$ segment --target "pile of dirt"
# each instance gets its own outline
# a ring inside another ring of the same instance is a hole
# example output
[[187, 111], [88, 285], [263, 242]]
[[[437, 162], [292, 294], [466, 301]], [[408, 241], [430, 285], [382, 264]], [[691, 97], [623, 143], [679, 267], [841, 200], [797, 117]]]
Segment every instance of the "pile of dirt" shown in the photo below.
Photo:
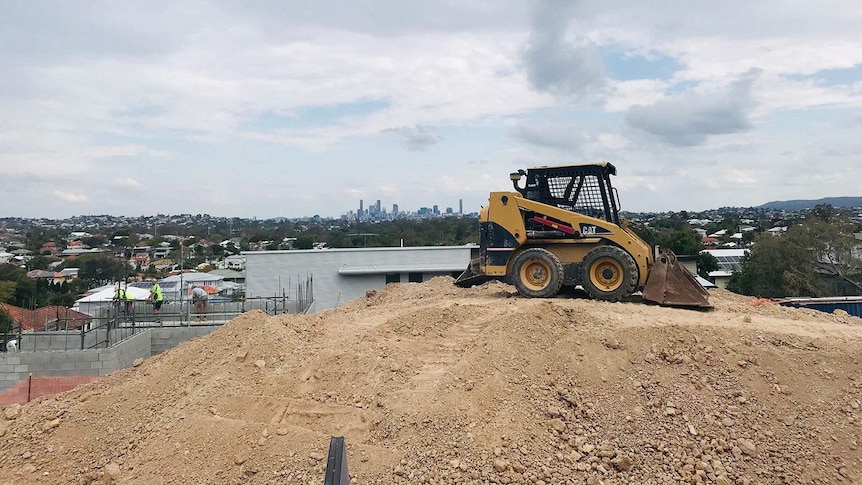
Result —
[[0, 411], [0, 483], [59, 483], [184, 484], [193, 483], [322, 484], [330, 436], [346, 436], [352, 484], [501, 484], [854, 483], [861, 479], [862, 320], [851, 316], [772, 306], [719, 290], [712, 292], [713, 311], [703, 312], [658, 307], [639, 302], [607, 303], [571, 294], [552, 299], [523, 299], [509, 286], [494, 282], [470, 289], [455, 288], [450, 278], [436, 278], [423, 284], [394, 284], [330, 311], [310, 316], [246, 313], [217, 331], [74, 390]]

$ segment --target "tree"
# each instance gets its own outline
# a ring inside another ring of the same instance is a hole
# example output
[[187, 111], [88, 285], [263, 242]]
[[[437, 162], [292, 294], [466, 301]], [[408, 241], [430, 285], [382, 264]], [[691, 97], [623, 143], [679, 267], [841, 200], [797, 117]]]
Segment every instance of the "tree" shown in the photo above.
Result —
[[28, 270], [33, 270], [37, 269], [42, 270], [47, 270], [54, 259], [48, 256], [39, 255], [32, 258], [27, 262], [26, 266]]
[[810, 212], [809, 218], [815, 218], [828, 223], [836, 214], [834, 207], [829, 204], [817, 204]]
[[854, 287], [858, 292], [862, 292], [862, 259], [856, 256], [860, 242], [854, 235], [857, 226], [848, 217], [835, 214], [830, 205], [817, 205], [812, 213], [797, 229], [798, 235], [808, 245], [816, 251], [818, 269], [823, 270], [833, 275], [837, 279]]
[[113, 257], [106, 255], [100, 254], [98, 255], [84, 255], [79, 258], [79, 278], [82, 280], [94, 285], [101, 285], [109, 282], [123, 279], [127, 272], [125, 264]]
[[309, 234], [304, 233], [298, 237], [294, 243], [293, 247], [296, 249], [312, 249], [314, 246], [314, 240], [313, 236]]
[[13, 318], [4, 308], [0, 308], [0, 333], [5, 334], [10, 333], [15, 323]]
[[789, 229], [785, 235], [777, 236], [763, 234], [758, 237], [750, 251], [743, 259], [741, 271], [734, 273], [728, 285], [729, 290], [737, 293], [754, 296], [772, 298], [794, 296], [820, 296], [826, 292], [817, 282], [815, 269], [816, 251], [810, 246], [807, 235], [798, 225]]
[[701, 239], [695, 231], [683, 229], [685, 230], [664, 231], [660, 231], [655, 234], [656, 244], [662, 247], [669, 249], [678, 255], [692, 255], [697, 254], [702, 250]]
[[0, 264], [0, 282], [7, 282], [0, 287], [0, 294], [5, 295], [5, 302], [21, 307], [28, 308], [35, 302], [37, 291], [35, 281], [27, 276], [25, 270], [10, 264]]
[[708, 278], [709, 273], [720, 269], [719, 261], [710, 253], [702, 251], [698, 254], [697, 263], [697, 269], [698, 275], [704, 278]]
[[107, 242], [104, 236], [98, 235], [93, 235], [95, 236], [86, 237], [81, 240], [81, 242], [89, 247], [94, 248], [98, 248], [104, 246]]

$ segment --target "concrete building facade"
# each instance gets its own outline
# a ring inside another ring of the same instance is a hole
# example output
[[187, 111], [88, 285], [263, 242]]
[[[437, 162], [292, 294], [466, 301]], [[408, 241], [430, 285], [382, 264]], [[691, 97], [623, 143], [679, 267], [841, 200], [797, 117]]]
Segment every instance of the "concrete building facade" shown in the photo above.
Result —
[[471, 246], [372, 248], [274, 251], [254, 251], [241, 253], [246, 257], [246, 297], [264, 297], [285, 294], [292, 295], [297, 281], [305, 281], [307, 276], [313, 277], [314, 306], [313, 311], [319, 311], [335, 307], [342, 303], [365, 295], [367, 290], [381, 288], [388, 283], [422, 282], [436, 276], [444, 275], [456, 277], [469, 265]]

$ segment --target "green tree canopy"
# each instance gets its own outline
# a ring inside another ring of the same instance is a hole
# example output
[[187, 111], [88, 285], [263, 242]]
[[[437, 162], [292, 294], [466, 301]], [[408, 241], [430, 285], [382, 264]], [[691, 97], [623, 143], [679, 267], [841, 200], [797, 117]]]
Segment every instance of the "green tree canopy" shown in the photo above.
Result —
[[856, 224], [846, 216], [836, 214], [830, 210], [831, 206], [818, 205], [798, 229], [808, 245], [816, 251], [817, 255], [818, 269], [825, 271], [833, 275], [838, 279], [856, 288], [857, 291], [862, 291], [862, 260], [856, 255], [862, 242], [855, 238], [854, 232], [858, 229]]
[[695, 231], [688, 229], [683, 230], [663, 231], [659, 231], [655, 234], [656, 244], [662, 247], [669, 249], [678, 255], [697, 255], [702, 249], [701, 240], [699, 236]]
[[822, 205], [815, 208], [802, 223], [790, 227], [784, 235], [778, 236], [762, 235], [757, 238], [751, 252], [743, 261], [742, 271], [731, 278], [729, 290], [745, 294], [768, 297], [801, 296], [839, 296], [862, 291], [862, 261], [858, 256], [859, 241], [853, 236], [859, 227], [846, 216], [839, 214], [829, 206]]
[[698, 275], [704, 278], [708, 278], [709, 273], [720, 269], [719, 261], [711, 254], [703, 251], [698, 254], [697, 263], [697, 267]]
[[105, 245], [107, 241], [105, 237], [101, 235], [93, 235], [95, 236], [86, 237], [82, 239], [82, 243], [92, 248], [97, 248], [101, 247]]
[[9, 333], [15, 323], [13, 318], [4, 308], [0, 308], [0, 333]]
[[294, 249], [313, 249], [315, 240], [312, 234], [303, 233], [295, 240], [293, 245]]
[[27, 270], [33, 270], [37, 269], [42, 270], [48, 270], [50, 266], [54, 259], [49, 256], [38, 255], [40, 256], [35, 256], [29, 260], [26, 264]]
[[26, 275], [26, 270], [10, 264], [0, 264], [0, 296], [2, 296], [4, 301], [13, 305], [26, 308], [30, 307], [35, 300], [36, 296], [36, 285], [35, 281]]
[[809, 234], [800, 226], [793, 226], [783, 236], [774, 236], [767, 234], [759, 235], [748, 254], [743, 258], [741, 271], [734, 273], [728, 285], [730, 291], [752, 296], [772, 298], [795, 296], [822, 296], [825, 290], [817, 283], [815, 267], [817, 254], [811, 245]]
[[125, 265], [115, 257], [103, 254], [85, 255], [79, 258], [79, 278], [82, 280], [94, 285], [100, 285], [123, 279], [126, 275], [128, 271]]

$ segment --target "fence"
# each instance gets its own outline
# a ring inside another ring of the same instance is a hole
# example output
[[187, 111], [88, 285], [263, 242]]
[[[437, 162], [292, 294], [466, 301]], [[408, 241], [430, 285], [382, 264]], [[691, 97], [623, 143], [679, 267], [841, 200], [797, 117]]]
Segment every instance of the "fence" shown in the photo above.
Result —
[[157, 315], [154, 310], [152, 303], [144, 301], [118, 302], [108, 302], [100, 307], [88, 310], [93, 314], [90, 318], [59, 318], [46, 323], [45, 330], [33, 331], [23, 331], [20, 322], [16, 323], [10, 331], [0, 334], [0, 350], [36, 351], [79, 350], [109, 347], [149, 328], [197, 326], [221, 326], [244, 312], [259, 310], [271, 315], [290, 313], [307, 313], [313, 304], [313, 288], [311, 277], [297, 285], [295, 297], [291, 298], [284, 292], [281, 296], [247, 298], [239, 301], [221, 300], [209, 301], [199, 309], [191, 299], [163, 303]]

